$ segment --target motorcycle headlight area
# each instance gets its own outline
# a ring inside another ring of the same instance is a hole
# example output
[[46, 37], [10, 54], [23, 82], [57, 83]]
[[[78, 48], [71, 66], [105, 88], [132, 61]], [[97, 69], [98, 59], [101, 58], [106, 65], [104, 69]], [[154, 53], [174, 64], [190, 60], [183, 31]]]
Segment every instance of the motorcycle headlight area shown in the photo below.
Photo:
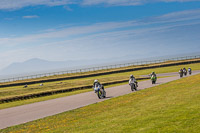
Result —
[[99, 88], [95, 87], [94, 90], [95, 92], [99, 90]]

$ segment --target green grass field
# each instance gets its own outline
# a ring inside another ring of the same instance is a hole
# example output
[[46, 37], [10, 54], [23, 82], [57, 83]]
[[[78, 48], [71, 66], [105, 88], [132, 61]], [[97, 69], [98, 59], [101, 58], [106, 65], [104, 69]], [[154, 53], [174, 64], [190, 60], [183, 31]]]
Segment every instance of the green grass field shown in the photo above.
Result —
[[[180, 68], [185, 67], [190, 67], [194, 70], [200, 70], [200, 63], [196, 63], [196, 64], [183, 65], [167, 67], [163, 67], [159, 68], [142, 70], [129, 72], [119, 73], [111, 74], [107, 75], [97, 76], [85, 78], [69, 80], [63, 80], [61, 84], [60, 82], [61, 81], [44, 83], [44, 86], [39, 86], [39, 84], [37, 84], [29, 85], [28, 88], [23, 88], [23, 86], [19, 86], [7, 87], [0, 88], [0, 99], [2, 98], [13, 97], [17, 96], [30, 94], [48, 91], [60, 89], [65, 88], [78, 86], [85, 85], [90, 85], [92, 84], [94, 79], [97, 79], [102, 82], [111, 81], [113, 81], [119, 79], [128, 79], [130, 74], [134, 74], [137, 78], [138, 77], [141, 75], [145, 75], [149, 74], [153, 71], [156, 71], [154, 72], [158, 73], [177, 72]], [[10, 103], [6, 103], [0, 104], [0, 109], [17, 106], [30, 103], [42, 101], [55, 98], [71, 95], [80, 93], [88, 91], [92, 91], [92, 89], [88, 89], [86, 90], [78, 90], [74, 92], [67, 93], [61, 94], [56, 94], [51, 96], [47, 96], [43, 97], [30, 99], [18, 101], [15, 101]]]
[[23, 132], [25, 133], [52, 132], [50, 133], [59, 132], [81, 132], [79, 133], [108, 132], [112, 133], [115, 132], [147, 132], [151, 133], [158, 132], [165, 132], [196, 133], [200, 131], [200, 87], [200, 75], [195, 75], [158, 86], [150, 88], [133, 93], [108, 100], [95, 104], [90, 105], [82, 108], [70, 111], [53, 116], [31, 122], [25, 124], [12, 127], [2, 130], [0, 132], [4, 133], [11, 132], [19, 133]]

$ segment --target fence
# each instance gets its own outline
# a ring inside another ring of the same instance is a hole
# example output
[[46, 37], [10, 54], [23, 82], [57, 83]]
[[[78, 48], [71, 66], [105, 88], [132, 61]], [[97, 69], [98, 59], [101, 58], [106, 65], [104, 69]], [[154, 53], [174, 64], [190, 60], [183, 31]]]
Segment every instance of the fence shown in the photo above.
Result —
[[200, 55], [197, 55], [193, 56], [189, 56], [173, 58], [164, 59], [154, 60], [144, 61], [140, 61], [129, 63], [119, 64], [104, 66], [93, 67], [89, 68], [79, 69], [63, 71], [47, 73], [31, 75], [24, 76], [18, 77], [9, 78], [5, 79], [0, 79], [0, 83], [16, 81], [21, 80], [30, 79], [39, 78], [47, 76], [52, 76], [66, 74], [78, 73], [85, 72], [95, 71], [102, 70], [110, 69], [114, 68], [118, 68], [131, 66], [136, 65], [145, 65], [159, 63], [170, 61], [178, 61], [182, 60], [195, 59], [200, 58]]

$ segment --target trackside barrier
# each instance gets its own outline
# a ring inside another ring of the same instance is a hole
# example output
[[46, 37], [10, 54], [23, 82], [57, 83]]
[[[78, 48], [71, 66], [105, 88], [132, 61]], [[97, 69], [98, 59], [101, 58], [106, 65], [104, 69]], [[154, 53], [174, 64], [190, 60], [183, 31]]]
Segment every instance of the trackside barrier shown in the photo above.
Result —
[[29, 75], [20, 77], [16, 77], [4, 79], [0, 79], [0, 83], [10, 82], [22, 80], [31, 79], [39, 78], [43, 77], [59, 75], [68, 74], [78, 73], [89, 72], [101, 70], [105, 70], [109, 69], [125, 67], [134, 66], [144, 65], [145, 67], [145, 65], [161, 63], [171, 61], [177, 61], [193, 59], [199, 59], [200, 57], [200, 55], [195, 55], [197, 56], [189, 56], [173, 58], [163, 59], [158, 60], [142, 61], [135, 62], [122, 64], [118, 64], [106, 66], [93, 67], [89, 68], [79, 69], [63, 71], [48, 73], [39, 74], [35, 75]]

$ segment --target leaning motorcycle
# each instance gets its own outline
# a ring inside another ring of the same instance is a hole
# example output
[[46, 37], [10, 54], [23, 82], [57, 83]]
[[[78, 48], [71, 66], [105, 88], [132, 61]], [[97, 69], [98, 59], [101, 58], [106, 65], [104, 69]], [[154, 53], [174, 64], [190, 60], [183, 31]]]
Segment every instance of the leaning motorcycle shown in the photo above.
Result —
[[97, 95], [99, 99], [105, 98], [106, 96], [106, 92], [103, 88], [103, 86], [97, 86], [99, 87], [95, 87], [94, 90]]
[[131, 89], [133, 91], [137, 91], [137, 87], [138, 87], [136, 83], [130, 83]]
[[155, 84], [157, 79], [155, 75], [152, 75], [151, 78], [152, 84]]

